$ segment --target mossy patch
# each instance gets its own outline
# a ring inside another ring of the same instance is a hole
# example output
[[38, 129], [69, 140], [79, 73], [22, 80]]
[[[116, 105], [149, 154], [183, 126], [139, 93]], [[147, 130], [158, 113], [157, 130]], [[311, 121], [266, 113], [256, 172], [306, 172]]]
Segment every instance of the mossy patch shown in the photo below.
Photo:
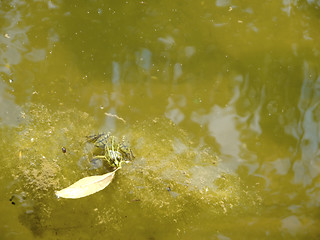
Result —
[[[6, 150], [3, 154], [2, 165], [10, 174], [12, 181], [11, 194], [20, 199], [21, 222], [30, 228], [35, 235], [48, 237], [56, 234], [64, 238], [70, 237], [75, 230], [85, 236], [111, 236], [116, 233], [120, 236], [121, 229], [126, 226], [136, 233], [142, 231], [148, 222], [156, 222], [162, 226], [173, 224], [180, 230], [206, 213], [207, 217], [218, 216], [222, 217], [229, 214], [237, 214], [245, 209], [261, 204], [257, 194], [246, 187], [237, 176], [218, 166], [220, 159], [210, 147], [193, 143], [187, 133], [165, 118], [152, 119], [139, 122], [120, 129], [116, 134], [120, 136], [125, 135], [135, 156], [134, 160], [125, 164], [117, 173], [114, 180], [106, 189], [85, 198], [73, 200], [57, 199], [53, 191], [66, 187], [83, 177], [105, 173], [108, 169], [103, 166], [92, 168], [92, 155], [84, 136], [94, 133], [94, 119], [87, 114], [74, 109], [56, 111], [52, 111], [41, 105], [29, 105], [26, 109], [22, 123], [19, 127], [5, 130], [6, 139], [1, 142], [1, 148]], [[135, 228], [137, 221], [141, 222], [142, 226]]]

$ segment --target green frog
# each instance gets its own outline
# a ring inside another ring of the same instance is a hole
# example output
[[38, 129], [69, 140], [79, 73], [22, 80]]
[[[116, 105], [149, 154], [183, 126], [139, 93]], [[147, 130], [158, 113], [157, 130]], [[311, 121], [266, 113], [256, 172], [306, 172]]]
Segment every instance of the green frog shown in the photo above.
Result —
[[102, 133], [100, 134], [87, 136], [87, 141], [91, 143], [93, 143], [96, 148], [102, 149], [102, 153], [103, 154], [94, 156], [94, 159], [102, 159], [107, 161], [109, 165], [115, 169], [119, 168], [121, 167], [121, 163], [126, 161], [130, 161], [134, 159], [134, 156], [131, 149], [126, 143], [124, 137], [121, 142], [118, 142], [116, 138], [109, 133]]

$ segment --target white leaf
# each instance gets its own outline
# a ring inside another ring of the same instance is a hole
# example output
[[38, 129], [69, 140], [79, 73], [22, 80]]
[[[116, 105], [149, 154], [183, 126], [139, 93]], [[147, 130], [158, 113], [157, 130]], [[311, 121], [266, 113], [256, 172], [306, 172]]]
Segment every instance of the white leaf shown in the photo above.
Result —
[[55, 192], [56, 196], [59, 197], [66, 198], [70, 198], [74, 199], [84, 197], [92, 194], [102, 190], [109, 185], [114, 177], [115, 173], [117, 170], [114, 171], [103, 175], [92, 176], [83, 178], [66, 188]]

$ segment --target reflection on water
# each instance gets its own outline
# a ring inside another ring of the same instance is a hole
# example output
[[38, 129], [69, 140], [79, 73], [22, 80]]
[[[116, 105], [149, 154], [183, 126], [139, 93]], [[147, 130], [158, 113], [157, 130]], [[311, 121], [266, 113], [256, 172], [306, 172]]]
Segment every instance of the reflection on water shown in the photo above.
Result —
[[210, 112], [208, 114], [200, 115], [195, 111], [192, 115], [192, 120], [202, 125], [207, 125], [208, 131], [211, 136], [215, 138], [217, 142], [220, 146], [220, 151], [224, 156], [225, 158], [229, 158], [233, 159], [231, 164], [228, 167], [233, 170], [236, 170], [239, 164], [237, 162], [241, 162], [240, 150], [242, 146], [240, 138], [240, 133], [237, 129], [238, 124], [240, 124], [246, 120], [246, 117], [242, 117], [237, 115], [236, 110], [234, 105], [240, 96], [239, 89], [236, 85], [234, 88], [234, 94], [231, 100], [227, 103], [225, 107], [221, 107], [217, 105], [211, 108]]
[[313, 182], [313, 178], [318, 177], [320, 172], [319, 151], [319, 116], [316, 116], [319, 114], [320, 94], [319, 90], [320, 76], [316, 73], [314, 69], [310, 68], [309, 64], [305, 61], [304, 66], [304, 81], [301, 88], [301, 94], [299, 98], [298, 107], [301, 116], [297, 124], [295, 132], [291, 133], [296, 137], [299, 143], [299, 149], [301, 152], [301, 159], [294, 163], [293, 168], [295, 175], [294, 182], [303, 184], [305, 186], [309, 185]]
[[16, 126], [19, 122], [19, 120], [21, 112], [21, 108], [15, 103], [15, 99], [14, 98], [9, 92], [9, 88], [6, 83], [1, 81], [0, 84], [0, 125], [5, 126]]
[[[31, 240], [33, 232], [44, 238], [68, 238], [77, 234], [83, 238], [100, 238], [109, 234], [135, 238], [172, 239], [178, 237], [185, 239], [213, 238], [218, 239], [245, 239], [284, 238], [318, 239], [320, 233], [318, 229], [320, 193], [319, 188], [320, 165], [319, 154], [320, 85], [319, 62], [319, 1], [267, 1], [263, 2], [223, 0], [178, 3], [174, 1], [123, 1], [111, 2], [99, 0], [93, 2], [31, 1], [0, 1], [0, 133], [0, 160], [3, 167], [1, 174], [4, 184], [0, 188], [2, 198], [0, 208], [11, 217], [0, 221], [0, 231], [5, 234], [5, 239], [17, 239], [26, 233]], [[52, 178], [63, 184], [104, 168], [101, 162], [87, 168], [88, 156], [78, 139], [87, 132], [110, 131], [118, 135], [127, 135], [137, 154], [135, 161], [120, 173], [114, 184], [102, 194], [87, 200], [67, 202], [58, 201], [46, 193], [55, 190]], [[16, 206], [9, 201], [12, 195], [16, 196]], [[67, 147], [67, 155], [61, 154], [61, 146]], [[17, 180], [17, 175], [25, 176], [25, 182]], [[42, 106], [39, 111], [32, 111], [32, 106]], [[126, 119], [126, 124], [110, 115]], [[82, 214], [92, 216], [85, 219]]]
[[[183, 108], [186, 108], [186, 97], [183, 95], [179, 95], [181, 96], [173, 96], [175, 97], [170, 96], [168, 99], [168, 103], [166, 113], [165, 111], [165, 116], [169, 119], [173, 121], [174, 123], [178, 124], [182, 121], [183, 121], [185, 117], [183, 111], [184, 113]], [[179, 109], [182, 108], [181, 110]]]

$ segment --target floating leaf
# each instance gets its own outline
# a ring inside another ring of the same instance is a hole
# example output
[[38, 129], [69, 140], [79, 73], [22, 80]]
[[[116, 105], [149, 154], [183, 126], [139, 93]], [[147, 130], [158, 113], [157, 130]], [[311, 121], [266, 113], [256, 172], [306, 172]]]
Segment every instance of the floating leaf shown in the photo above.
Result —
[[84, 197], [92, 194], [102, 190], [109, 185], [114, 177], [115, 173], [117, 170], [114, 171], [103, 175], [92, 176], [83, 178], [66, 188], [55, 192], [56, 196], [59, 197], [66, 198], [70, 198], [74, 199]]

